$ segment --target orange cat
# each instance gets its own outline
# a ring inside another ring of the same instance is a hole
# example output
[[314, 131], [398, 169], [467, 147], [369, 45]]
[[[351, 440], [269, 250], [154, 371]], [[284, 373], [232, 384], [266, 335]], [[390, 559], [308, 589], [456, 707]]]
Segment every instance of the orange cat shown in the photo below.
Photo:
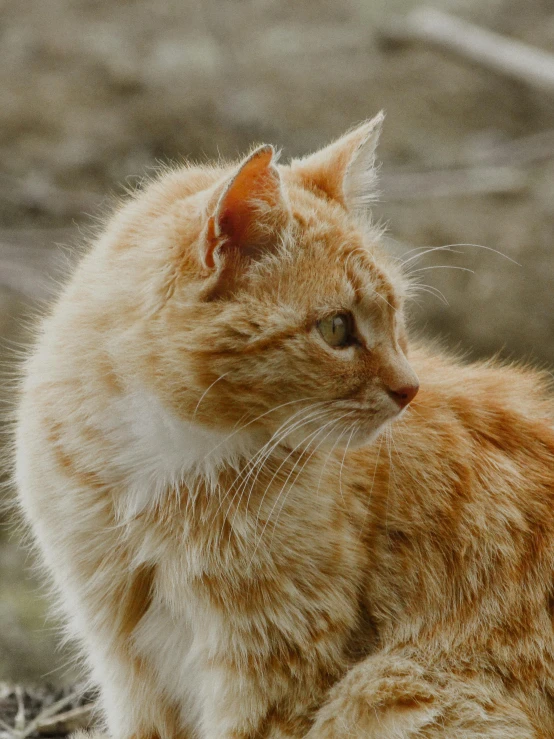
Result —
[[519, 739], [554, 736], [554, 405], [540, 373], [491, 363], [467, 366], [422, 346], [408, 349], [402, 312], [408, 287], [396, 261], [382, 253], [366, 210], [374, 191], [374, 152], [381, 118], [376, 117], [317, 154], [279, 166], [270, 146], [259, 147], [238, 165], [182, 168], [165, 174], [123, 205], [81, 262], [42, 328], [25, 368], [16, 434], [16, 479], [22, 507], [58, 593], [71, 633], [80, 643], [101, 694], [107, 728], [115, 739], [379, 738]]

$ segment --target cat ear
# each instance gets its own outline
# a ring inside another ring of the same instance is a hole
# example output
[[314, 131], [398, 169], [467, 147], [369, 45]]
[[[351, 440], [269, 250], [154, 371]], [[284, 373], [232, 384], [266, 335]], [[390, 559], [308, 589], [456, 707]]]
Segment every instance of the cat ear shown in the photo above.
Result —
[[264, 145], [253, 151], [241, 164], [238, 169], [218, 191], [215, 204], [212, 208], [205, 233], [204, 254], [204, 265], [212, 270], [218, 262], [227, 258], [235, 263], [242, 258], [255, 258], [275, 244], [276, 231], [284, 226], [288, 216], [288, 211], [283, 194], [280, 175], [275, 165], [275, 153], [272, 146]]
[[293, 169], [300, 173], [305, 183], [324, 193], [329, 197], [337, 201], [350, 211], [362, 211], [376, 196], [376, 179], [375, 154], [384, 116], [381, 111], [377, 116], [356, 128], [320, 151], [292, 163]]

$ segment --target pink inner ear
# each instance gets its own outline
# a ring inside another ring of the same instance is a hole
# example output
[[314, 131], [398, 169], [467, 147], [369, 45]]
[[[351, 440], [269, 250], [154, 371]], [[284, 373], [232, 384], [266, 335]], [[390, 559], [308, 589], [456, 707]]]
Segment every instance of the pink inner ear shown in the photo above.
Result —
[[231, 181], [222, 195], [215, 212], [208, 222], [208, 240], [205, 258], [207, 267], [214, 267], [214, 250], [219, 247], [231, 247], [244, 249], [251, 242], [257, 238], [262, 231], [260, 220], [263, 216], [260, 212], [260, 203], [264, 203], [272, 207], [277, 207], [281, 200], [280, 183], [279, 174], [272, 164], [274, 150], [268, 146], [259, 149], [251, 155]]
[[219, 228], [221, 233], [225, 233], [231, 235], [236, 229], [236, 224], [233, 223], [233, 215], [232, 211], [228, 207], [220, 214], [219, 221]]

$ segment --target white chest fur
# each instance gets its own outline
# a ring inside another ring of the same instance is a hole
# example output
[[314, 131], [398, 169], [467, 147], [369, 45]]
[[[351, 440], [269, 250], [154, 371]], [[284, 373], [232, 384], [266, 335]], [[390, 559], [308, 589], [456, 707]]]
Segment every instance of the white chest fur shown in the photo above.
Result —
[[181, 725], [193, 733], [198, 724], [201, 713], [201, 704], [199, 698], [198, 683], [200, 675], [198, 641], [193, 631], [190, 618], [183, 616], [179, 617], [169, 611], [167, 607], [160, 603], [153, 603], [141, 621], [134, 634], [134, 643], [138, 654], [146, 660], [155, 673], [157, 685], [168, 699], [179, 707]]
[[254, 454], [257, 444], [253, 436], [240, 430], [222, 431], [207, 429], [199, 424], [178, 418], [155, 397], [142, 390], [127, 394], [111, 406], [101, 425], [114, 442], [115, 456], [112, 462], [125, 481], [126, 492], [120, 503], [120, 513], [123, 518], [134, 516], [150, 504], [155, 503], [167, 490], [169, 486], [177, 485], [184, 480], [199, 477], [215, 484], [220, 470], [225, 466], [238, 467], [242, 460]]

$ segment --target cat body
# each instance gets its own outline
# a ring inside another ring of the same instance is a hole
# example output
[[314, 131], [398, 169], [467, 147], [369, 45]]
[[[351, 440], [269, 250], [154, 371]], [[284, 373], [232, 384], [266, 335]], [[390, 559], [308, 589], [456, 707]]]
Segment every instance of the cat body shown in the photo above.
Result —
[[396, 262], [380, 251], [377, 231], [366, 221], [366, 202], [373, 192], [377, 118], [312, 156], [281, 167], [269, 147], [260, 147], [237, 166], [187, 167], [166, 173], [122, 207], [83, 259], [41, 329], [25, 368], [16, 432], [16, 479], [21, 505], [60, 598], [70, 633], [81, 645], [100, 693], [108, 730], [115, 739], [302, 737], [542, 737], [554, 734], [554, 638], [552, 612], [554, 557], [554, 406], [539, 372], [490, 364], [467, 366], [423, 345], [409, 351], [402, 313], [407, 286]]

